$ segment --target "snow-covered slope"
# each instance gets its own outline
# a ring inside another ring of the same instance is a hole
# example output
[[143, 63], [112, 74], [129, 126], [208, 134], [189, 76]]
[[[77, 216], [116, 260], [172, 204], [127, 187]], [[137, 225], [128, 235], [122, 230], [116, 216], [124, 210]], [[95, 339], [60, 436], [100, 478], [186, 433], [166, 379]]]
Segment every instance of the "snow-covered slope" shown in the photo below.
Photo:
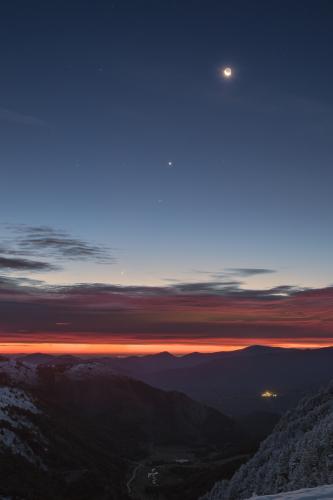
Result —
[[[129, 464], [115, 454], [107, 439], [95, 439], [90, 421], [71, 416], [66, 408], [59, 408], [57, 404], [53, 404], [53, 399], [47, 397], [47, 387], [42, 390], [42, 386], [33, 386], [15, 382], [16, 370], [8, 377], [0, 382], [0, 500], [77, 500], [101, 500], [107, 498], [116, 499], [127, 498], [121, 494], [125, 490]], [[110, 491], [115, 491], [114, 497], [106, 494]]]
[[279, 494], [260, 496], [251, 497], [251, 500], [306, 500], [333, 500], [333, 485], [325, 485], [314, 488], [304, 489], [296, 490], [298, 491], [287, 492]]
[[45, 448], [47, 441], [33, 421], [33, 416], [39, 414], [40, 410], [36, 406], [30, 396], [23, 390], [11, 387], [3, 386], [0, 389], [0, 451], [8, 451], [15, 455], [20, 455], [30, 462], [35, 464], [44, 469], [43, 462], [34, 449]]
[[37, 373], [36, 366], [29, 365], [22, 362], [18, 360], [4, 358], [6, 359], [0, 360], [0, 375], [4, 375], [10, 380], [14, 382], [18, 382], [32, 385], [36, 383], [37, 379]]
[[90, 361], [82, 361], [78, 358], [70, 356], [61, 356], [56, 358], [51, 356], [51, 360], [47, 356], [44, 360], [43, 355], [35, 355], [19, 360], [13, 358], [0, 360], [0, 375], [5, 376], [7, 380], [15, 384], [23, 384], [26, 386], [33, 386], [39, 384], [40, 380], [40, 375], [39, 368], [50, 369], [71, 379], [76, 380], [89, 378], [93, 376], [111, 376], [115, 374], [114, 370], [109, 366], [102, 363]]
[[74, 380], [81, 380], [89, 378], [93, 376], [110, 376], [114, 375], [114, 371], [111, 367], [100, 364], [96, 362], [90, 362], [86, 363], [80, 363], [75, 365], [71, 367], [65, 372], [67, 377]]
[[[250, 461], [239, 469], [230, 481], [217, 482], [211, 492], [204, 496], [204, 500], [239, 500], [246, 499], [254, 495], [267, 495], [307, 488], [333, 483], [333, 382], [329, 387], [314, 397], [304, 399], [295, 409], [285, 414], [280, 421], [271, 435], [263, 442], [258, 451]], [[333, 495], [329, 498], [333, 499]]]

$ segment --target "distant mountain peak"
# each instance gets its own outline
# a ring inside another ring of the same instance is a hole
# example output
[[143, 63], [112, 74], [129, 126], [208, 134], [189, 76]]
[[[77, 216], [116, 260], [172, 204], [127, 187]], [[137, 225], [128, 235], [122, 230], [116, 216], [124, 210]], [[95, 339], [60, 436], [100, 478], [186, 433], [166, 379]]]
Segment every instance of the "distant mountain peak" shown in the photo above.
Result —
[[157, 357], [166, 358], [174, 358], [175, 356], [168, 351], [163, 351], [154, 355]]
[[259, 352], [257, 353], [263, 352], [276, 351], [284, 349], [281, 347], [269, 346], [257, 344], [254, 345], [250, 345], [250, 346], [244, 348], [243, 351], [250, 352]]

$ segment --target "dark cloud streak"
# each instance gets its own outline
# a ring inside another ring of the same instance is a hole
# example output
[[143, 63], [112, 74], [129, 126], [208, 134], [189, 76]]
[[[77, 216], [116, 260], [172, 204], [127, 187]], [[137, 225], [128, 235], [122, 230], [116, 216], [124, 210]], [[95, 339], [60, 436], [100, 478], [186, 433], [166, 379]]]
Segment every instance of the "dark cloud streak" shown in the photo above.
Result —
[[73, 237], [64, 231], [56, 230], [48, 226], [6, 225], [6, 230], [15, 236], [8, 240], [0, 249], [0, 253], [19, 256], [39, 256], [46, 259], [65, 261], [79, 260], [107, 264], [113, 263], [116, 260], [110, 254], [109, 248], [100, 245], [92, 244], [82, 239]]
[[56, 266], [50, 264], [45, 262], [25, 259], [21, 258], [12, 258], [0, 256], [0, 270], [21, 271], [48, 271], [57, 270]]
[[276, 272], [276, 271], [272, 269], [260, 268], [228, 268], [227, 271], [233, 274], [235, 274], [241, 276], [246, 277], [264, 274], [268, 274]]
[[262, 268], [227, 268], [220, 271], [214, 271], [194, 270], [195, 273], [209, 276], [213, 279], [218, 280], [229, 280], [233, 277], [238, 277], [247, 278], [258, 275], [270, 274], [276, 272], [274, 269]]
[[110, 342], [136, 339], [144, 342], [151, 341], [204, 339], [266, 337], [306, 337], [317, 334], [323, 337], [330, 335], [333, 324], [331, 313], [333, 301], [333, 288], [306, 290], [286, 285], [265, 290], [243, 290], [237, 282], [221, 283], [212, 282], [188, 283], [160, 287], [132, 286], [94, 283], [63, 286], [49, 286], [42, 282], [5, 276], [0, 278], [0, 338], [13, 341], [24, 338], [28, 341], [62, 342], [70, 340], [76, 342]]

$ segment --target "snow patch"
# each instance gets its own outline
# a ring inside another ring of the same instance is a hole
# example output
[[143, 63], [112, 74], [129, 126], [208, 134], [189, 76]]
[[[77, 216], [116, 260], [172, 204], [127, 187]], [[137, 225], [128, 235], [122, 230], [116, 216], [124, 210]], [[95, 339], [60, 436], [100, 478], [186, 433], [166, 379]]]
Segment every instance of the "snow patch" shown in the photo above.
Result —
[[91, 362], [89, 363], [80, 363], [71, 367], [66, 371], [66, 375], [70, 378], [74, 380], [79, 380], [89, 378], [92, 376], [98, 376], [115, 375], [114, 371], [109, 367], [96, 362]]
[[[23, 390], [6, 386], [0, 387], [0, 445], [14, 454], [21, 455], [29, 461], [38, 465], [43, 468], [45, 468], [41, 460], [33, 451], [28, 443], [28, 438], [22, 439], [20, 431], [25, 430], [29, 430], [29, 439], [33, 442], [37, 442], [44, 445], [47, 441], [33, 422], [29, 419], [29, 415], [35, 415], [41, 413], [34, 403], [30, 396]], [[26, 412], [25, 415], [16, 411], [18, 410]]]
[[30, 412], [35, 414], [39, 413], [39, 411], [31, 399], [24, 390], [13, 388], [6, 386], [0, 388], [0, 410], [3, 410], [10, 406], [13, 406]]
[[318, 486], [320, 487], [302, 489], [290, 492], [286, 492], [278, 494], [269, 495], [261, 496], [254, 496], [247, 500], [301, 500], [305, 499], [310, 500], [319, 500], [323, 499], [332, 500], [333, 498], [333, 485]]
[[37, 370], [37, 366], [28, 365], [22, 362], [18, 361], [14, 359], [11, 359], [6, 361], [0, 362], [0, 372], [6, 375], [11, 381], [15, 382], [19, 382], [27, 384], [34, 384], [38, 381]]

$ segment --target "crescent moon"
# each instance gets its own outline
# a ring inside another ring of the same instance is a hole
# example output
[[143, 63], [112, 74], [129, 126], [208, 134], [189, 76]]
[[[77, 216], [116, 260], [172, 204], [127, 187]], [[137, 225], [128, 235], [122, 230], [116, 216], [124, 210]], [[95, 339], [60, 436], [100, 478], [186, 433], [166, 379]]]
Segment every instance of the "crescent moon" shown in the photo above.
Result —
[[231, 78], [232, 74], [232, 69], [229, 67], [225, 67], [223, 70], [223, 76], [226, 78]]

